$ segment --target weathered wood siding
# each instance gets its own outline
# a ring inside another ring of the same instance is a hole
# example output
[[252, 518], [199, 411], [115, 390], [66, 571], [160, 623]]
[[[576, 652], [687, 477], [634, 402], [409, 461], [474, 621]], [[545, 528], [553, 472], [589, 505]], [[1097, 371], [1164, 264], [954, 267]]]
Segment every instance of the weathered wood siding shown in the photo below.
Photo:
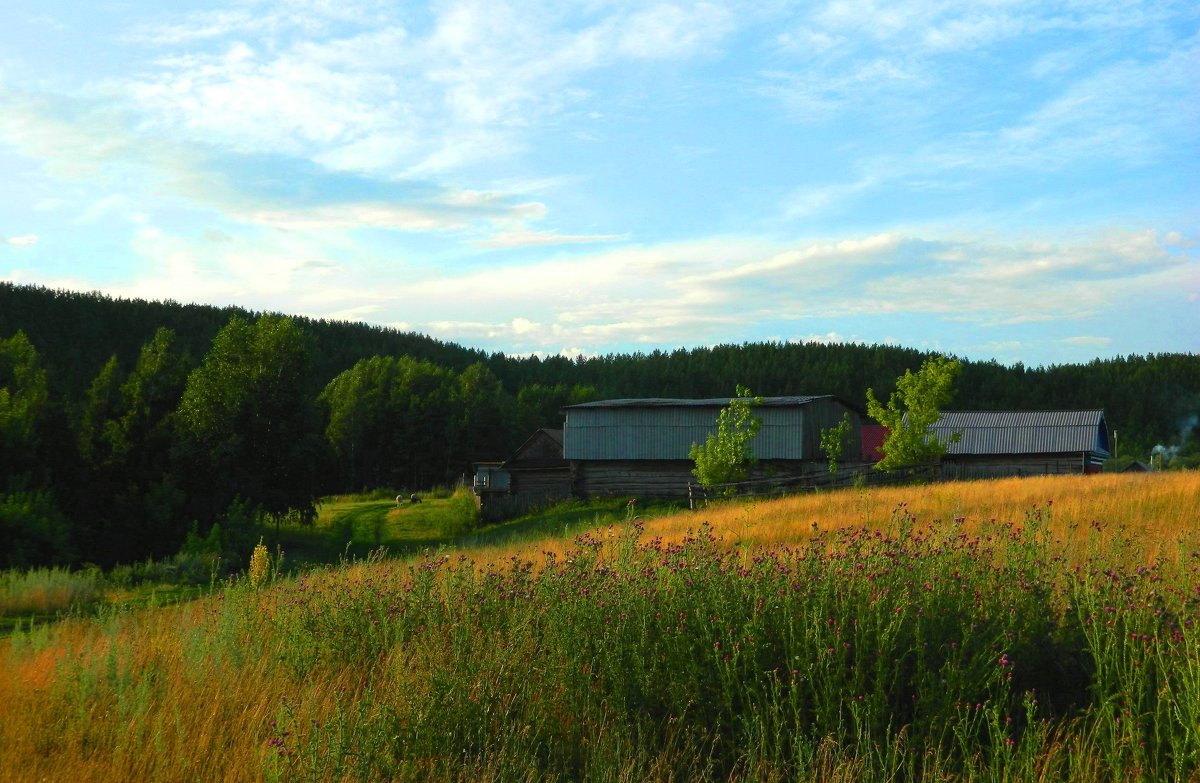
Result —
[[1051, 454], [1007, 455], [964, 457], [944, 457], [939, 470], [942, 479], [976, 479], [1024, 476], [1079, 474], [1093, 471], [1088, 469], [1089, 461], [1086, 453], [1068, 454]]
[[[687, 498], [689, 485], [697, 482], [692, 472], [695, 463], [685, 460], [633, 461], [606, 460], [602, 461], [572, 461], [571, 470], [571, 494], [580, 497], [624, 495], [638, 497], [673, 498]], [[767, 487], [773, 480], [782, 484], [794, 484], [807, 478], [823, 479], [828, 470], [825, 462], [806, 460], [771, 460], [755, 463], [749, 471], [747, 481]]]
[[688, 481], [694, 481], [691, 471], [693, 463], [683, 460], [636, 461], [618, 460], [579, 460], [571, 462], [571, 484], [572, 494], [578, 497], [625, 495], [640, 497], [687, 497]]
[[568, 465], [560, 468], [529, 470], [513, 469], [511, 473], [513, 494], [530, 503], [535, 504], [567, 498], [571, 495], [571, 473]]

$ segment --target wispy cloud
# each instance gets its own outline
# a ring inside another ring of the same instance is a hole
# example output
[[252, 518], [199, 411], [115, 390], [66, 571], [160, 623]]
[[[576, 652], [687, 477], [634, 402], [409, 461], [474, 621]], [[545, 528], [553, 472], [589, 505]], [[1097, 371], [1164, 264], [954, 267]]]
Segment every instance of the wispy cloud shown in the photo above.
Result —
[[[1134, 296], [1155, 296], [1172, 291], [1200, 273], [1200, 256], [1163, 259], [1160, 239], [1148, 242], [1143, 232], [1087, 238], [1069, 246], [1036, 241], [991, 244], [887, 235], [833, 243], [800, 244], [768, 250], [759, 245], [741, 249], [734, 238], [607, 250], [519, 267], [437, 277], [413, 283], [403, 306], [411, 317], [422, 310], [421, 302], [454, 300], [453, 312], [491, 315], [487, 319], [432, 318], [413, 321], [440, 336], [496, 340], [520, 350], [552, 350], [567, 344], [598, 349], [625, 341], [662, 344], [694, 344], [746, 335], [757, 323], [807, 322], [812, 319], [924, 316], [998, 331], [1028, 323], [1070, 324], [1099, 314]], [[816, 339], [841, 339], [840, 333], [816, 333]], [[686, 262], [692, 274], [677, 276], [679, 262]], [[523, 312], [521, 319], [504, 318], [504, 312]], [[1062, 275], [1062, 265], [1071, 266], [1072, 275]], [[999, 274], [1015, 265], [1016, 273]], [[1050, 259], [1045, 265], [1029, 259]]]
[[496, 234], [488, 238], [477, 241], [476, 244], [484, 247], [505, 248], [535, 247], [574, 244], [589, 244], [618, 242], [628, 240], [630, 235], [566, 235], [548, 231], [510, 231]]
[[[469, 232], [471, 239], [488, 248], [619, 241], [625, 235], [573, 235], [534, 230], [547, 213], [545, 203], [501, 191], [445, 187], [431, 182], [381, 180], [309, 166], [288, 165], [273, 170], [283, 159], [278, 156], [226, 153], [132, 129], [116, 112], [98, 107], [29, 96], [11, 91], [0, 95], [7, 111], [0, 113], [0, 146], [5, 142], [42, 163], [59, 179], [97, 184], [105, 194], [90, 201], [78, 214], [76, 223], [94, 224], [115, 215], [133, 224], [151, 224], [150, 212], [163, 207], [164, 192], [194, 209], [217, 212], [229, 221], [287, 231], [322, 232], [379, 229], [403, 232]], [[69, 202], [58, 198], [43, 205], [46, 210], [60, 208]], [[109, 183], [120, 181], [123, 189], [113, 193]], [[361, 199], [356, 191], [365, 191], [379, 195]]]
[[1091, 336], [1082, 335], [1062, 338], [1059, 342], [1069, 345], [1086, 346], [1101, 347], [1110, 345], [1112, 342], [1112, 338], [1103, 336]]
[[506, 225], [519, 224], [542, 217], [545, 211], [544, 206], [536, 203], [520, 203], [506, 204], [496, 198], [497, 203], [462, 205], [451, 200], [402, 205], [362, 202], [327, 205], [309, 208], [257, 209], [240, 213], [237, 217], [246, 222], [292, 231], [322, 231], [364, 228], [377, 228], [411, 232], [460, 231], [479, 224]]
[[[156, 71], [126, 85], [130, 96], [147, 121], [174, 132], [247, 151], [288, 150], [332, 166], [365, 171], [424, 176], [504, 155], [523, 146], [522, 130], [573, 107], [587, 95], [572, 84], [581, 75], [622, 62], [684, 59], [706, 51], [732, 29], [733, 15], [716, 4], [698, 3], [686, 7], [665, 3], [645, 8], [609, 8], [602, 14], [574, 15], [565, 8], [517, 9], [504, 4], [466, 1], [439, 6], [427, 30], [419, 31], [376, 8], [352, 10], [330, 21], [325, 5], [307, 30], [283, 22], [283, 14], [254, 15], [242, 10], [216, 12], [136, 32], [132, 40], [166, 46], [203, 40], [214, 50], [158, 58]], [[282, 27], [289, 27], [286, 43], [278, 40]]]
[[31, 234], [26, 235], [14, 236], [3, 238], [3, 243], [14, 246], [30, 246], [36, 244], [39, 238], [37, 235]]

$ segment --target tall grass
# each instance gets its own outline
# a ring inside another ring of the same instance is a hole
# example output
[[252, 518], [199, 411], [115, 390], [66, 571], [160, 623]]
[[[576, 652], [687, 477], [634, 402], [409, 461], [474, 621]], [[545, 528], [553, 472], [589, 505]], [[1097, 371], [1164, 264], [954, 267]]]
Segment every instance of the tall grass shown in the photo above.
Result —
[[18, 615], [45, 615], [77, 608], [86, 608], [103, 600], [103, 579], [98, 570], [71, 571], [64, 568], [41, 568], [28, 570], [14, 569], [0, 572], [0, 617]]
[[[775, 512], [770, 505], [738, 510], [723, 531], [695, 515], [643, 525], [636, 521], [582, 534], [561, 551], [537, 545], [499, 561], [446, 550], [409, 561], [372, 559], [279, 582], [264, 591], [239, 580], [212, 598], [151, 613], [113, 613], [94, 623], [74, 622], [13, 637], [0, 651], [1, 779], [181, 780], [1191, 780], [1200, 774], [1200, 605], [1200, 556], [1194, 535], [1181, 527], [1156, 555], [1127, 533], [1153, 522], [1110, 516], [1123, 502], [1085, 504], [1060, 519], [1082, 484], [1048, 482], [1012, 516], [973, 484], [937, 516], [902, 500], [886, 509], [859, 507], [860, 495], [817, 500], [851, 506], [876, 518], [835, 526], [801, 515], [789, 541], [755, 542], [744, 532]], [[1176, 482], [1126, 484], [1131, 492], [1177, 497], [1196, 485]]]

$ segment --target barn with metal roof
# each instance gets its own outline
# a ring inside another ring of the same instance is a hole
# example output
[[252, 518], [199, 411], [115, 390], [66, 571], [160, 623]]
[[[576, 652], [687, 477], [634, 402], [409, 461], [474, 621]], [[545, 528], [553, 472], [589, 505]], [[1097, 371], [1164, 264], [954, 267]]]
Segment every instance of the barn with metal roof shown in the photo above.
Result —
[[[693, 444], [702, 444], [714, 429], [721, 410], [730, 404], [730, 398], [684, 399], [645, 398], [596, 401], [566, 407], [563, 435], [563, 457], [571, 463], [572, 493], [578, 496], [624, 494], [664, 497], [686, 496], [689, 483], [693, 482], [689, 452]], [[756, 462], [751, 477], [812, 475], [828, 469], [826, 459], [820, 450], [820, 431], [838, 424], [845, 413], [850, 413], [853, 429], [850, 447], [843, 457], [846, 462], [860, 461], [858, 429], [861, 425], [861, 412], [833, 395], [764, 397], [754, 412], [763, 423], [751, 446]]]
[[1103, 462], [1111, 456], [1109, 435], [1103, 409], [1084, 410], [1022, 411], [947, 411], [931, 429], [932, 434], [947, 447], [942, 462], [942, 474], [949, 478], [977, 478], [999, 476], [1099, 472]]

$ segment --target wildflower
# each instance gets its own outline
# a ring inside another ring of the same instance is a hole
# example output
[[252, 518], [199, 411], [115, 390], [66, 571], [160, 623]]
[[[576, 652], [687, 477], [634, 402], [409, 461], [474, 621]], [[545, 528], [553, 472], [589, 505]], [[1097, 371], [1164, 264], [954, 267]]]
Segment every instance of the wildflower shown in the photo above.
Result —
[[250, 560], [248, 575], [251, 587], [257, 588], [265, 583], [269, 577], [270, 565], [270, 555], [261, 538], [253, 551]]

